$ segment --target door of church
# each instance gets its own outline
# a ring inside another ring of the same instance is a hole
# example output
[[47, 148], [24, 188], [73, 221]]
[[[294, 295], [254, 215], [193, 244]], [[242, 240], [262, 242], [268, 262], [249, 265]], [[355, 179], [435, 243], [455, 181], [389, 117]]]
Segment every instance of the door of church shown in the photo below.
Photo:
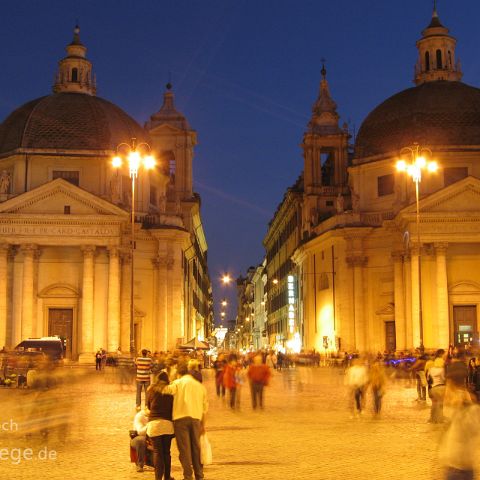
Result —
[[64, 309], [56, 308], [49, 308], [48, 321], [48, 336], [59, 336], [64, 342], [65, 354], [66, 358], [71, 358], [72, 354], [72, 336], [73, 314], [73, 309], [69, 308]]
[[454, 340], [455, 346], [465, 345], [471, 343], [478, 338], [477, 325], [477, 316], [476, 305], [453, 306], [454, 332]]
[[396, 338], [395, 325], [395, 321], [386, 321], [385, 324], [385, 346], [387, 351], [390, 352], [395, 352], [396, 348]]

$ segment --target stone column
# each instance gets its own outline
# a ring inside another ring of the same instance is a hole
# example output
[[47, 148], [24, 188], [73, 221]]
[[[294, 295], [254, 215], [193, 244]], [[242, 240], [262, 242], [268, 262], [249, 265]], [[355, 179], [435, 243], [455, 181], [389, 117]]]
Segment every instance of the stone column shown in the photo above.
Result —
[[406, 330], [406, 349], [410, 349], [413, 348], [412, 318], [411, 296], [412, 292], [411, 285], [411, 264], [410, 253], [405, 253], [404, 258], [403, 272], [405, 295], [405, 308]]
[[80, 363], [94, 363], [94, 347], [93, 342], [94, 324], [93, 320], [94, 304], [94, 259], [96, 247], [89, 245], [81, 247], [84, 256], [83, 271], [82, 298], [81, 342], [81, 346], [79, 360]]
[[108, 249], [109, 257], [109, 272], [108, 295], [108, 306], [107, 329], [107, 350], [115, 353], [120, 345], [120, 276], [119, 252], [117, 247], [111, 247]]
[[169, 325], [171, 321], [169, 316], [167, 294], [168, 296], [167, 285], [167, 259], [164, 257], [159, 257], [158, 260], [159, 267], [158, 274], [158, 291], [157, 295], [158, 299], [158, 340], [161, 351], [165, 351], [169, 349], [169, 346], [174, 347], [169, 342], [170, 338], [168, 335]]
[[364, 310], [365, 301], [363, 279], [363, 268], [367, 261], [366, 257], [359, 255], [347, 257], [347, 262], [353, 269], [353, 284], [354, 316], [354, 324], [355, 348], [361, 352], [365, 351], [367, 347], [366, 341], [367, 337], [367, 330], [365, 321]]
[[22, 294], [22, 315], [21, 334], [22, 340], [33, 336], [33, 305], [34, 277], [34, 257], [37, 246], [33, 244], [27, 244], [20, 246], [23, 253], [23, 271]]
[[183, 325], [181, 313], [180, 311], [182, 306], [181, 301], [177, 294], [176, 282], [174, 268], [174, 259], [169, 256], [165, 259], [166, 265], [166, 285], [167, 309], [168, 319], [166, 327], [167, 345], [169, 349], [175, 349], [177, 338], [183, 335]]
[[418, 247], [411, 248], [411, 260], [410, 258], [411, 266], [411, 308], [412, 334], [413, 348], [418, 348], [420, 344], [420, 280], [419, 273], [420, 251]]
[[405, 297], [403, 271], [403, 256], [401, 252], [393, 252], [392, 256], [394, 264], [394, 294], [395, 316], [396, 344], [396, 350], [406, 350], [406, 329], [405, 306]]
[[161, 347], [159, 327], [159, 320], [160, 314], [158, 306], [159, 305], [158, 282], [160, 261], [157, 256], [156, 258], [151, 259], [153, 270], [153, 283], [152, 290], [153, 296], [152, 301], [153, 305], [152, 318], [152, 344], [155, 351], [160, 351]]
[[8, 263], [9, 245], [3, 242], [0, 246], [0, 349], [7, 344], [7, 320], [8, 316], [7, 301], [7, 293]]
[[123, 252], [122, 255], [121, 291], [121, 299], [120, 338], [120, 345], [122, 353], [130, 353], [130, 308], [131, 294], [130, 296], [131, 286], [130, 282], [131, 274], [131, 252]]
[[448, 243], [435, 243], [434, 245], [436, 257], [436, 279], [437, 301], [437, 321], [436, 330], [437, 332], [436, 345], [430, 345], [436, 348], [446, 348], [449, 344], [449, 311], [448, 288], [447, 274], [446, 253], [448, 247]]

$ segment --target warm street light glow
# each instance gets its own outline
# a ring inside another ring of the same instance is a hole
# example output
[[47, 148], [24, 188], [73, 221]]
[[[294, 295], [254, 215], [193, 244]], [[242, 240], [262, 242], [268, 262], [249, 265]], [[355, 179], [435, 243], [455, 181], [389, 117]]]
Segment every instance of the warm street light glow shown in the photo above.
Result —
[[114, 168], [118, 168], [122, 166], [122, 161], [121, 157], [117, 156], [114, 156], [112, 160], [112, 165]]
[[225, 317], [225, 312], [221, 312], [221, 317]]
[[404, 172], [411, 178], [415, 184], [416, 208], [416, 220], [418, 256], [418, 291], [419, 337], [420, 347], [423, 347], [423, 322], [422, 305], [421, 282], [421, 257], [420, 220], [419, 193], [419, 183], [421, 182], [422, 172], [425, 169], [432, 173], [437, 171], [438, 165], [435, 161], [427, 160], [423, 154], [425, 153], [431, 158], [432, 154], [431, 150], [425, 147], [421, 148], [416, 142], [412, 147], [405, 147], [400, 152], [400, 156], [406, 154], [410, 156], [410, 163], [402, 159], [398, 160], [396, 164], [397, 171]]
[[230, 278], [229, 274], [224, 274], [222, 278], [222, 282], [225, 284], [229, 284], [231, 281], [231, 276]]
[[[129, 334], [130, 340], [130, 351], [133, 355], [136, 350], [135, 346], [134, 329], [134, 320], [135, 316], [134, 305], [134, 263], [135, 241], [135, 185], [140, 167], [146, 170], [153, 168], [156, 162], [154, 158], [150, 153], [150, 146], [146, 143], [137, 144], [135, 138], [131, 138], [131, 144], [123, 143], [117, 146], [117, 154], [112, 159], [112, 166], [116, 169], [121, 168], [125, 160], [128, 164], [131, 183], [131, 243], [130, 247], [131, 253], [130, 280], [130, 330]], [[141, 152], [149, 152], [145, 155]]]
[[222, 299], [221, 305], [225, 307], [226, 305], [227, 307], [228, 303], [225, 299], [223, 301]]
[[154, 168], [156, 164], [156, 159], [151, 155], [147, 155], [144, 159], [143, 165], [146, 170], [150, 170]]
[[278, 278], [277, 280], [276, 278], [272, 280], [272, 283], [275, 285], [279, 284], [278, 283]]

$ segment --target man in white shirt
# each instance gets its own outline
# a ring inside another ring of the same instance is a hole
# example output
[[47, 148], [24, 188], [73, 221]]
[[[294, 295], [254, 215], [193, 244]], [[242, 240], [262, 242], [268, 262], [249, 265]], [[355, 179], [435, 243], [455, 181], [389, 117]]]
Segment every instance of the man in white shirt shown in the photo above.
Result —
[[137, 458], [136, 462], [137, 472], [142, 472], [145, 464], [146, 454], [146, 441], [148, 418], [144, 410], [139, 410], [135, 416], [133, 424], [133, 430], [137, 431], [137, 436], [132, 439], [130, 443], [131, 447], [135, 449]]
[[177, 373], [182, 376], [164, 388], [163, 393], [167, 393], [174, 396], [173, 408], [173, 417], [174, 429], [177, 445], [179, 452], [179, 458], [182, 465], [184, 480], [193, 480], [193, 474], [196, 480], [204, 480], [203, 469], [200, 458], [200, 436], [204, 429], [205, 416], [208, 409], [207, 393], [205, 387], [188, 373], [188, 368], [187, 364], [178, 364]]

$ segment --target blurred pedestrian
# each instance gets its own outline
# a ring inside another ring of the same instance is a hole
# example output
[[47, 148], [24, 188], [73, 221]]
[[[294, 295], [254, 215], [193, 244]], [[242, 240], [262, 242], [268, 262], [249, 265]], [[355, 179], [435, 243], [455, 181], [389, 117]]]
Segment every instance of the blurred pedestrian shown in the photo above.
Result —
[[474, 383], [476, 364], [476, 359], [477, 358], [473, 357], [469, 359], [468, 368], [468, 373], [467, 382], [469, 387], [473, 390], [474, 390]]
[[172, 395], [165, 393], [165, 388], [168, 384], [168, 376], [166, 372], [160, 372], [156, 378], [156, 382], [148, 388], [146, 399], [146, 404], [149, 412], [148, 416], [149, 420], [146, 431], [153, 444], [153, 449], [155, 473], [155, 480], [162, 480], [163, 476], [167, 480], [173, 480], [171, 477], [171, 443], [174, 436], [174, 432], [172, 416], [173, 400]]
[[417, 401], [424, 402], [426, 401], [427, 381], [425, 373], [425, 367], [427, 360], [427, 355], [421, 355], [416, 359], [411, 368], [411, 370], [414, 375], [416, 380], [417, 396]]
[[215, 379], [216, 391], [217, 397], [225, 398], [225, 387], [223, 383], [223, 376], [225, 367], [227, 362], [221, 354], [215, 361], [213, 365], [215, 372]]
[[145, 348], [142, 351], [142, 356], [136, 358], [135, 362], [136, 368], [136, 406], [139, 411], [141, 407], [141, 395], [143, 388], [146, 394], [147, 389], [150, 385], [150, 379], [152, 368], [152, 358], [148, 356], [148, 352]]
[[203, 382], [203, 378], [202, 374], [200, 370], [200, 364], [198, 360], [196, 359], [190, 359], [188, 362], [188, 370], [190, 375], [194, 378], [201, 383]]
[[431, 412], [429, 423], [441, 423], [444, 421], [443, 410], [443, 405], [446, 387], [445, 384], [445, 371], [443, 358], [437, 357], [434, 361], [433, 365], [428, 372], [428, 379], [431, 385], [431, 388], [429, 394], [432, 401]]
[[452, 403], [456, 406], [449, 425], [446, 431], [442, 437], [439, 451], [441, 460], [445, 467], [445, 480], [474, 480], [474, 467], [477, 462], [478, 452], [478, 435], [480, 431], [480, 405], [472, 403], [469, 395], [465, 395], [467, 389], [456, 389]]
[[96, 370], [99, 371], [102, 369], [102, 353], [101, 349], [100, 349], [96, 352], [95, 357]]
[[262, 355], [256, 355], [253, 359], [253, 363], [249, 366], [247, 374], [250, 382], [251, 395], [252, 401], [252, 408], [256, 410], [257, 405], [263, 410], [263, 395], [264, 387], [267, 386], [271, 375], [271, 372], [268, 366], [262, 362]]
[[165, 386], [163, 393], [168, 393], [174, 396], [173, 407], [173, 413], [174, 431], [179, 452], [179, 456], [183, 471], [184, 480], [193, 480], [193, 475], [195, 475], [195, 480], [204, 480], [203, 469], [200, 457], [200, 435], [204, 432], [205, 422], [205, 418], [208, 408], [207, 393], [204, 385], [193, 378], [188, 372], [188, 365], [184, 362], [178, 364], [177, 371], [180, 377], [169, 385]]
[[229, 390], [229, 394], [230, 406], [234, 410], [236, 406], [236, 400], [237, 388], [239, 385], [239, 368], [236, 355], [232, 354], [229, 357], [228, 363], [225, 367], [223, 377], [223, 383], [225, 388]]
[[351, 366], [347, 370], [345, 378], [345, 383], [350, 389], [351, 396], [353, 400], [353, 416], [356, 417], [362, 414], [364, 402], [365, 391], [369, 381], [367, 368], [362, 360], [357, 358], [352, 360]]
[[382, 406], [382, 400], [385, 390], [386, 378], [383, 365], [380, 361], [375, 361], [370, 368], [369, 375], [369, 382], [370, 386], [371, 386], [374, 404], [374, 412], [376, 415], [380, 414]]
[[133, 425], [133, 437], [130, 442], [130, 446], [135, 450], [136, 456], [136, 464], [137, 472], [143, 472], [144, 467], [146, 460], [146, 448], [147, 450], [146, 442], [147, 428], [148, 418], [146, 414], [145, 410], [139, 410], [134, 418]]

